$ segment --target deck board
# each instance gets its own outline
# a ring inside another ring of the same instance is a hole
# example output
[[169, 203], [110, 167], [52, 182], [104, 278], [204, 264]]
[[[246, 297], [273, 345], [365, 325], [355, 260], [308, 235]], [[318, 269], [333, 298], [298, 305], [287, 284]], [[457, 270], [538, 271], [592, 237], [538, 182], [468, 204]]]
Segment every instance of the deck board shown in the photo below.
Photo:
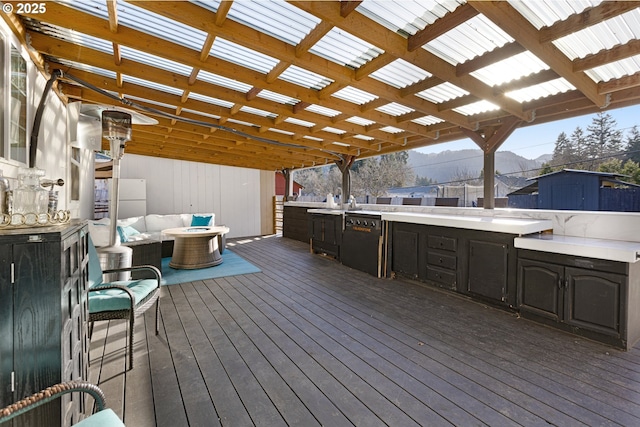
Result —
[[91, 345], [90, 379], [106, 391], [109, 405], [130, 425], [143, 426], [307, 426], [516, 425], [530, 426], [547, 425], [640, 425], [640, 351], [637, 347], [626, 352], [519, 318], [516, 314], [474, 302], [466, 298], [406, 280], [379, 279], [348, 268], [331, 259], [309, 253], [308, 246], [281, 236], [230, 241], [230, 249], [261, 268], [262, 272], [170, 286], [161, 289], [161, 334], [154, 336], [154, 310], [137, 320], [135, 335], [135, 368], [125, 372], [126, 323], [119, 321], [97, 323]]

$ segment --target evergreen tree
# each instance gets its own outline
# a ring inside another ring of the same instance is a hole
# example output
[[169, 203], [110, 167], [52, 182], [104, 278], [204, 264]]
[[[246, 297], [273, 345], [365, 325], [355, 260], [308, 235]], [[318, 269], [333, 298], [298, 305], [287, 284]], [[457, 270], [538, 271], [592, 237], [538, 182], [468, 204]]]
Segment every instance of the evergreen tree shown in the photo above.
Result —
[[588, 134], [587, 137], [588, 159], [599, 159], [603, 157], [614, 155], [621, 154], [623, 150], [623, 145], [622, 132], [616, 129], [617, 123], [610, 114], [602, 112], [596, 115], [592, 120], [592, 124], [587, 127]]
[[[576, 159], [580, 160], [584, 160], [589, 158], [589, 149], [586, 136], [585, 137], [583, 129], [578, 126], [570, 136], [570, 145], [572, 145], [576, 155]], [[582, 165], [576, 164], [571, 164], [567, 166], [574, 169], [582, 167]]]
[[637, 125], [634, 125], [630, 130], [627, 136], [626, 144], [626, 158], [636, 163], [640, 163], [640, 131]]
[[558, 166], [562, 167], [568, 164], [572, 164], [579, 160], [576, 148], [569, 139], [566, 134], [567, 133], [562, 132], [557, 138], [551, 162], [552, 165], [558, 167]]

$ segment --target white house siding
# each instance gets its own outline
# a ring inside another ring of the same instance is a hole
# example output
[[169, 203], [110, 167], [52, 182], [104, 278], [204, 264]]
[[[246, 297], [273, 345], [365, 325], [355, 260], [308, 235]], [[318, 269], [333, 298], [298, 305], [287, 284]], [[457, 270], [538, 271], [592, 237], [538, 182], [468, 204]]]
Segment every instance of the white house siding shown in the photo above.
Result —
[[262, 193], [275, 193], [274, 184], [269, 188], [261, 184], [261, 170], [241, 168], [128, 154], [125, 149], [125, 154], [121, 162], [121, 178], [145, 178], [147, 185], [147, 213], [167, 214], [172, 213], [199, 213], [212, 212], [216, 215], [215, 220], [217, 224], [224, 224], [231, 228], [228, 237], [244, 237], [264, 234], [261, 204]]

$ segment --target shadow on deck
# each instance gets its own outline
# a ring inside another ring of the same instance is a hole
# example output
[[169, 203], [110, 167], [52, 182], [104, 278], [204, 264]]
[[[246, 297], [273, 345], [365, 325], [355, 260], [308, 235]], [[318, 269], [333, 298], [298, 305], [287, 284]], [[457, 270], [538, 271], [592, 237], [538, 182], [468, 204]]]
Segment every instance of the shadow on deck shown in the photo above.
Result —
[[154, 336], [152, 310], [136, 321], [134, 370], [125, 372], [126, 324], [121, 321], [97, 323], [91, 345], [90, 380], [99, 384], [108, 397], [108, 404], [130, 426], [311, 426], [316, 425], [335, 426], [542, 425], [640, 425], [640, 348], [625, 352], [524, 320], [515, 315], [424, 286], [400, 280], [377, 279], [310, 252], [306, 244], [275, 236], [230, 242], [234, 251], [263, 270], [258, 273], [164, 287], [161, 299], [161, 335]]

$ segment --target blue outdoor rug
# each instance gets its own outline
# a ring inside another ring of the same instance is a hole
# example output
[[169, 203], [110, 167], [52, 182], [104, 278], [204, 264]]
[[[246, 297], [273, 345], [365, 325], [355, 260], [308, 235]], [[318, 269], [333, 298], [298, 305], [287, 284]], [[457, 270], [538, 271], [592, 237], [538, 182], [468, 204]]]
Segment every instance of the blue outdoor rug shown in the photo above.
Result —
[[189, 270], [187, 269], [176, 269], [169, 267], [170, 257], [162, 258], [162, 285], [170, 285], [214, 278], [218, 278], [243, 274], [260, 272], [261, 270], [238, 255], [227, 249], [222, 253], [223, 262], [216, 266], [206, 268]]

